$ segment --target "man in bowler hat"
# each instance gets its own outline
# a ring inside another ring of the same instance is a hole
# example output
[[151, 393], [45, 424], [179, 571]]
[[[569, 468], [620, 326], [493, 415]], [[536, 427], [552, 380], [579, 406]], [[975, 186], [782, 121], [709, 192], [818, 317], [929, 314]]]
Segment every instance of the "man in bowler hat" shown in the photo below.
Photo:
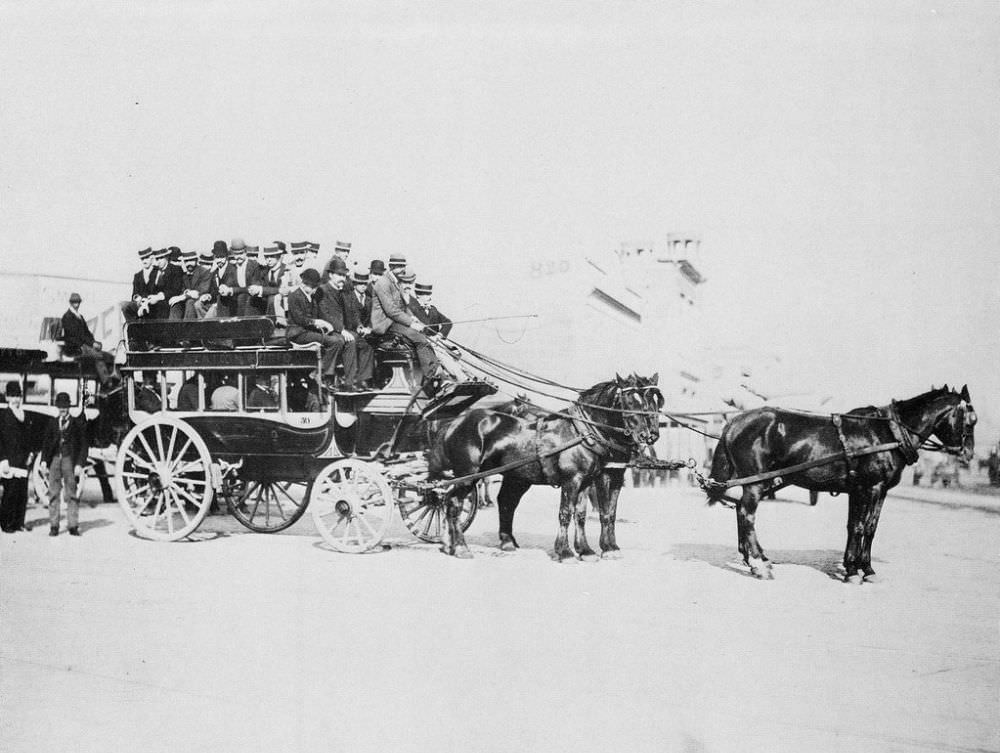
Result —
[[74, 536], [80, 536], [78, 520], [79, 492], [76, 479], [82, 474], [88, 452], [83, 416], [75, 418], [68, 413], [71, 403], [68, 393], [61, 392], [56, 395], [57, 418], [47, 426], [43, 437], [41, 453], [42, 468], [48, 472], [49, 490], [50, 536], [57, 536], [59, 532], [60, 516], [60, 502], [64, 484], [66, 491], [67, 520], [69, 533]]

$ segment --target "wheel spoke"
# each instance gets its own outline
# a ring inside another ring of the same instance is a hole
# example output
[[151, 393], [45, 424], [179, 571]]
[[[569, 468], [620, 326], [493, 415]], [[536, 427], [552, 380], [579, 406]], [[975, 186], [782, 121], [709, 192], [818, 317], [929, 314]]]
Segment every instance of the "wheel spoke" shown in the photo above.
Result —
[[149, 458], [150, 458], [154, 468], [159, 464], [155, 454], [149, 444], [144, 435], [144, 431], [140, 431], [137, 436], [147, 452]]
[[187, 437], [186, 441], [181, 450], [176, 454], [175, 459], [171, 462], [170, 471], [173, 473], [178, 465], [183, 459], [186, 452], [192, 443], [191, 437]]
[[362, 526], [366, 528], [371, 536], [374, 538], [376, 538], [378, 534], [375, 530], [367, 520], [367, 516], [357, 516], [359, 523], [359, 528]]
[[206, 486], [207, 482], [201, 479], [185, 478], [181, 477], [181, 478], [175, 476], [173, 480], [177, 483], [192, 484], [203, 486]]
[[155, 426], [154, 429], [157, 447], [159, 451], [161, 461], [166, 462], [169, 460], [169, 456], [165, 454], [162, 436], [162, 432], [159, 426]]
[[178, 492], [180, 490], [172, 487], [170, 491], [175, 500], [176, 505], [178, 512], [185, 522], [185, 526], [189, 526], [191, 524], [191, 520], [184, 508], [184, 504], [180, 499]]
[[287, 519], [284, 509], [273, 488], [273, 485], [269, 484], [268, 487], [268, 493], [274, 504], [282, 520]]
[[201, 507], [203, 503], [198, 500], [192, 496], [189, 492], [177, 486], [172, 487], [176, 493], [182, 496], [191, 503], [197, 508]]
[[177, 434], [177, 428], [171, 425], [171, 435], [166, 455], [166, 458], [169, 459], [174, 457], [173, 452], [175, 441]]
[[281, 491], [295, 507], [301, 506], [301, 502], [296, 500], [286, 489], [291, 486], [291, 482], [287, 483], [285, 488], [281, 487], [280, 484], [276, 484], [277, 490]]
[[134, 463], [139, 466], [149, 469], [150, 471], [155, 470], [153, 463], [149, 460], [140, 457], [133, 451], [130, 449], [125, 452], [126, 454], [131, 457]]

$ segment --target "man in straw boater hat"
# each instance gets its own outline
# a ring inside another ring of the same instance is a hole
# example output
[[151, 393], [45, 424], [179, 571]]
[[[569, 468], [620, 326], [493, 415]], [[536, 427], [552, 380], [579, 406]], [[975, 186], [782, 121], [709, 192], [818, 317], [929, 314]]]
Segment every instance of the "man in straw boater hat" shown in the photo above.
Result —
[[403, 290], [412, 285], [415, 275], [406, 268], [406, 257], [400, 254], [390, 255], [388, 271], [377, 280], [374, 286], [374, 296], [372, 304], [372, 331], [380, 335], [392, 334], [400, 337], [414, 346], [425, 381], [439, 378], [440, 365], [433, 349], [423, 331], [425, 326], [408, 310], [406, 299], [409, 295], [409, 290]]
[[345, 289], [343, 296], [345, 303], [345, 312], [349, 321], [349, 328], [365, 337], [371, 332], [371, 321], [372, 301], [369, 283], [370, 275], [359, 267], [355, 267], [351, 274], [350, 280], [352, 284], [350, 290]]
[[113, 386], [114, 356], [110, 353], [103, 351], [101, 342], [95, 339], [85, 319], [79, 310], [82, 299], [79, 293], [73, 292], [69, 298], [69, 307], [61, 319], [63, 335], [63, 354], [84, 361], [92, 361], [102, 388], [109, 389]]
[[0, 500], [0, 528], [5, 534], [28, 530], [25, 520], [28, 494], [28, 469], [36, 428], [37, 414], [25, 413], [22, 404], [22, 391], [20, 381], [8, 381], [5, 388], [6, 404], [0, 411], [0, 479], [3, 489], [3, 494]]
[[155, 287], [155, 292], [149, 298], [151, 315], [152, 319], [163, 320], [169, 318], [171, 306], [169, 300], [180, 292], [182, 274], [178, 268], [171, 265], [172, 248], [168, 247], [153, 251], [154, 262], [157, 272]]
[[[343, 242], [338, 240], [335, 243], [333, 254], [324, 267], [322, 273], [322, 280], [325, 283], [329, 277], [332, 264], [338, 259], [349, 266], [348, 262], [351, 251], [351, 243]], [[345, 286], [350, 289], [351, 283], [349, 276], [345, 281]]]
[[133, 275], [132, 300], [121, 308], [125, 320], [130, 322], [143, 318], [152, 318], [151, 309], [149, 298], [156, 293], [156, 279], [158, 272], [157, 268], [153, 265], [153, 251], [150, 246], [139, 251], [138, 255], [141, 265], [141, 269]]
[[415, 295], [410, 301], [410, 309], [425, 326], [427, 335], [440, 335], [446, 339], [450, 333], [452, 326], [451, 320], [441, 313], [433, 304], [432, 300], [433, 288], [432, 284], [418, 281], [414, 286]]
[[79, 494], [77, 479], [82, 472], [88, 452], [84, 418], [69, 416], [71, 402], [68, 393], [60, 392], [56, 397], [57, 416], [55, 421], [48, 424], [42, 439], [41, 458], [43, 472], [48, 472], [49, 494], [50, 536], [57, 536], [59, 532], [60, 516], [60, 501], [64, 484], [66, 492], [68, 533], [79, 537], [78, 518]]
[[216, 299], [218, 293], [213, 275], [210, 270], [198, 263], [199, 256], [197, 252], [191, 251], [182, 253], [181, 260], [183, 275], [182, 281], [183, 285], [184, 305], [183, 318], [187, 320], [205, 318]]
[[[251, 298], [251, 307], [256, 314], [274, 317], [277, 321], [279, 309], [283, 314], [283, 310], [277, 300], [283, 292], [283, 279], [285, 275], [285, 268], [281, 261], [282, 249], [277, 246], [263, 248], [259, 282], [250, 288]], [[282, 327], [285, 322], [276, 322]]]

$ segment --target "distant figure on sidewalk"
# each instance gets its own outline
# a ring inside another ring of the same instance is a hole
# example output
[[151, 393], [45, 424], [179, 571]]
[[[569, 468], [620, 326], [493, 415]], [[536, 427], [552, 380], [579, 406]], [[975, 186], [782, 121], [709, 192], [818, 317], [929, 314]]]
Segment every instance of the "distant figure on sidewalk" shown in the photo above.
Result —
[[47, 427], [42, 443], [41, 458], [44, 470], [48, 468], [49, 492], [50, 536], [57, 536], [59, 532], [61, 495], [65, 484], [66, 492], [67, 520], [69, 534], [79, 537], [78, 518], [79, 492], [76, 478], [81, 475], [87, 456], [88, 450], [83, 417], [74, 418], [69, 415], [70, 399], [67, 393], [61, 392], [56, 395], [56, 406], [59, 412], [56, 420]]

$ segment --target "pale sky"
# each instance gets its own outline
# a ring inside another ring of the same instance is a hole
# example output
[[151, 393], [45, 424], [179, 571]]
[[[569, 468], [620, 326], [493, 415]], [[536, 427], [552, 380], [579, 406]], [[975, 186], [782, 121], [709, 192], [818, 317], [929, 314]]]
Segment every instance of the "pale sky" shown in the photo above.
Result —
[[658, 239], [674, 231], [701, 235], [708, 339], [782, 350], [789, 362], [801, 361], [800, 377], [849, 401], [878, 403], [914, 394], [937, 382], [967, 383], [987, 425], [977, 438], [981, 448], [1000, 430], [1000, 3], [985, 3], [612, 3], [358, 3], [23, 3], [0, 0], [0, 251], [5, 269], [129, 279], [139, 247], [173, 245], [206, 250], [214, 239], [349, 241], [370, 257], [400, 251], [441, 283], [482, 285], [484, 298], [504, 295], [503, 275], [541, 258], [600, 253], [628, 239]]

